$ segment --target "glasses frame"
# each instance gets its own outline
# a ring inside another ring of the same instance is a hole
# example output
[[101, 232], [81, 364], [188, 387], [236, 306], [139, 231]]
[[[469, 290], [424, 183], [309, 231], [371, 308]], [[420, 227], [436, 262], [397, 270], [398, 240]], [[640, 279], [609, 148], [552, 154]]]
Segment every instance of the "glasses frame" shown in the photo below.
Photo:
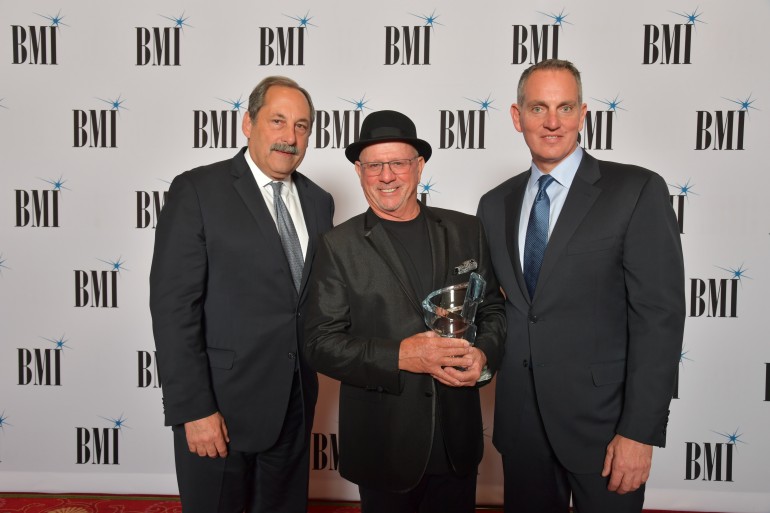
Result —
[[[410, 158], [395, 159], [390, 161], [382, 162], [365, 162], [357, 161], [364, 175], [369, 177], [381, 176], [386, 164], [391, 172], [396, 175], [401, 175], [409, 173], [412, 169], [412, 162], [423, 157], [420, 155]], [[396, 162], [403, 162], [408, 160], [409, 164], [406, 170], [398, 172], [393, 169], [392, 164]], [[376, 173], [371, 171], [366, 167], [374, 164], [379, 165], [379, 169]]]

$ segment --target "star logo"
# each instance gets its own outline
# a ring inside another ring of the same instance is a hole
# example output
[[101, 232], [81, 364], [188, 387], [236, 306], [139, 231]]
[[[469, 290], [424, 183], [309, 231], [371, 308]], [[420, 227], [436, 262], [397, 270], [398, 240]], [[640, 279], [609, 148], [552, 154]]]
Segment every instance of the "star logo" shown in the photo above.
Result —
[[607, 99], [603, 100], [595, 98], [591, 98], [594, 100], [607, 106], [607, 111], [612, 112], [617, 112], [617, 110], [628, 110], [619, 106], [624, 101], [619, 99], [619, 95], [616, 95], [614, 99], [611, 100]]
[[3, 411], [0, 415], [0, 430], [4, 431], [5, 426], [11, 426], [11, 424], [7, 422], [7, 418], [9, 418], [5, 415], [5, 411]]
[[55, 345], [54, 349], [59, 350], [63, 350], [64, 348], [71, 349], [70, 347], [65, 344], [69, 341], [63, 337], [65, 336], [63, 335], [57, 339], [52, 339], [41, 337], [39, 337]]
[[184, 29], [184, 27], [192, 27], [187, 22], [189, 16], [186, 17], [184, 12], [179, 16], [174, 17], [172, 16], [159, 15], [162, 17], [173, 22], [174, 24], [174, 28], [179, 28]]
[[564, 9], [562, 9], [560, 13], [556, 14], [557, 13], [546, 13], [541, 11], [537, 11], [538, 13], [553, 19], [553, 25], [562, 27], [564, 23], [573, 24], [565, 20], [568, 15], [569, 14], [565, 14]]
[[757, 99], [751, 99], [751, 94], [744, 100], [734, 99], [723, 97], [722, 98], [726, 100], [736, 104], [740, 107], [739, 111], [749, 111], [749, 109], [760, 110], [752, 105]]
[[2, 270], [5, 269], [10, 269], [5, 264], [6, 260], [3, 258], [3, 254], [1, 252], [0, 255], [0, 275], [2, 275]]
[[124, 427], [129, 429], [131, 428], [124, 423], [128, 420], [123, 417], [123, 413], [117, 418], [99, 417], [113, 424], [113, 428], [122, 431]]
[[97, 257], [97, 261], [98, 260], [109, 265], [110, 265], [112, 271], [116, 271], [119, 273], [123, 270], [129, 270], [123, 266], [125, 262], [126, 261], [121, 261], [122, 256], [121, 258], [120, 256], [116, 261], [111, 261], [99, 259]]
[[683, 350], [680, 355], [680, 361], [679, 361], [681, 366], [684, 367], [684, 362], [685, 360], [690, 361], [694, 361], [686, 356], [687, 355], [689, 351], [684, 351], [684, 347]]
[[737, 279], [742, 284], [742, 278], [753, 279], [744, 273], [748, 270], [743, 268], [743, 264], [737, 268], [726, 268], [718, 266], [714, 266], [716, 267], [730, 273], [732, 275], [732, 279]]
[[317, 25], [309, 22], [313, 17], [309, 15], [309, 11], [308, 10], [304, 16], [295, 16], [283, 14], [285, 16], [294, 20], [298, 22], [297, 28], [307, 28], [311, 26], [317, 27]]
[[420, 15], [409, 13], [411, 15], [421, 19], [425, 22], [424, 26], [428, 26], [435, 29], [435, 25], [444, 25], [436, 21], [439, 16], [440, 15], [436, 15], [435, 9], [430, 15]]
[[690, 184], [690, 179], [688, 179], [684, 185], [676, 184], [668, 184], [671, 188], [678, 189], [679, 193], [678, 195], [687, 197], [689, 199], [689, 194], [698, 195], [692, 191], [694, 184]]
[[500, 110], [492, 106], [492, 102], [496, 101], [491, 99], [491, 94], [484, 99], [473, 99], [466, 97], [464, 98], [480, 106], [479, 110], [489, 113], [489, 109]]
[[715, 431], [711, 431], [727, 439], [727, 443], [737, 446], [738, 443], [747, 444], [739, 438], [744, 434], [738, 432], [740, 428], [738, 428], [732, 433], [723, 433]]
[[369, 108], [371, 111], [371, 108], [365, 106], [371, 100], [365, 100], [365, 94], [358, 100], [351, 100], [339, 97], [342, 100], [353, 105], [355, 111], [362, 111], [366, 108]]
[[38, 178], [41, 180], [51, 184], [52, 188], [51, 190], [56, 191], [60, 191], [64, 189], [71, 190], [63, 185], [67, 181], [62, 179], [61, 175], [58, 180], [56, 179], [50, 179]]
[[110, 110], [120, 111], [121, 109], [128, 110], [122, 105], [125, 101], [124, 99], [120, 99], [122, 95], [118, 95], [117, 99], [111, 100], [107, 100], [100, 98], [96, 98], [110, 105]]
[[225, 103], [226, 103], [232, 107], [231, 111], [239, 111], [242, 109], [246, 108], [243, 101], [242, 100], [242, 95], [240, 95], [238, 100], [223, 100], [225, 99], [217, 98], [217, 99]]
[[49, 15], [43, 15], [36, 13], [35, 14], [50, 21], [50, 26], [53, 27], [58, 28], [61, 26], [69, 26], [61, 21], [65, 17], [61, 14], [61, 10], [60, 10], [55, 16]]
[[433, 192], [439, 193], [439, 191], [434, 188], [435, 186], [436, 185], [432, 183], [432, 178], [431, 178], [425, 183], [420, 183], [419, 185], [421, 188], [421, 194], [424, 194], [429, 195]]
[[680, 13], [675, 11], [668, 11], [686, 19], [687, 20], [687, 24], [694, 25], [697, 23], [706, 23], [699, 19], [703, 13], [698, 13], [698, 9], [697, 9], [691, 13], [684, 12]]

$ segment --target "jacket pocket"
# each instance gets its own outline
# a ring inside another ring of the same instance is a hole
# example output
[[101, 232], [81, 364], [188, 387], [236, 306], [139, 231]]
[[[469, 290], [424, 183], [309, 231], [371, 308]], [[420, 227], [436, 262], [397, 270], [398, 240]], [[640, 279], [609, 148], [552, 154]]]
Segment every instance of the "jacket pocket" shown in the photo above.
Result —
[[593, 364], [590, 368], [594, 385], [599, 386], [621, 383], [625, 381], [626, 368], [626, 364], [625, 360], [621, 360], [612, 362]]
[[232, 369], [236, 352], [235, 351], [216, 348], [207, 348], [206, 350], [208, 357], [210, 367], [225, 369], [227, 370]]

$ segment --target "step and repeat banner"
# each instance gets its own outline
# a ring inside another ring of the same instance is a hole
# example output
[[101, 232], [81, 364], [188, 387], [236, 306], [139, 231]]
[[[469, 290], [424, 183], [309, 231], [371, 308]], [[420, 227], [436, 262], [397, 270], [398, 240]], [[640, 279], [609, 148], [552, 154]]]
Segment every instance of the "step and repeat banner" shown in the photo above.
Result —
[[[521, 71], [548, 57], [570, 59], [582, 72], [588, 114], [580, 144], [595, 157], [653, 168], [666, 179], [681, 231], [686, 262], [687, 324], [666, 448], [655, 450], [646, 506], [657, 509], [746, 512], [770, 512], [770, 349], [767, 320], [770, 291], [770, 166], [765, 155], [770, 137], [769, 1], [659, 0], [619, 4], [610, 0], [443, 2], [418, 0], [309, 2], [159, 1], [112, 2], [0, 1], [0, 460], [0, 491], [176, 493], [171, 430], [163, 426], [161, 397], [148, 304], [148, 280], [156, 224], [172, 177], [192, 167], [232, 157], [247, 142], [240, 129], [251, 89], [266, 75], [281, 74], [294, 78], [311, 92], [318, 111], [302, 171], [335, 196], [337, 224], [367, 208], [344, 148], [358, 138], [361, 122], [372, 110], [395, 109], [408, 114], [434, 149], [418, 193], [426, 204], [474, 213], [481, 194], [530, 165], [529, 152], [508, 115]], [[338, 477], [337, 384], [323, 378], [311, 448], [311, 497], [357, 500], [357, 488]], [[481, 505], [502, 503], [502, 470], [489, 436], [479, 478], [478, 500]], [[487, 436], [492, 434], [493, 386], [482, 391]]]

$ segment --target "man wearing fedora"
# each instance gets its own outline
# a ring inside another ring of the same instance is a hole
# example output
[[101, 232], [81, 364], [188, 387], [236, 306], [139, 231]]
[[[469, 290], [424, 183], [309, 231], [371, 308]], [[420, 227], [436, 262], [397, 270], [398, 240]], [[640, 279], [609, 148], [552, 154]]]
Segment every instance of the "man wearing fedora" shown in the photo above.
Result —
[[[483, 455], [482, 423], [478, 388], [483, 367], [495, 372], [501, 359], [505, 327], [503, 300], [491, 264], [484, 233], [476, 217], [424, 205], [417, 200], [417, 189], [424, 166], [433, 152], [428, 142], [417, 138], [415, 125], [406, 115], [393, 111], [374, 112], [364, 120], [359, 141], [346, 147], [346, 156], [355, 166], [369, 209], [322, 236], [311, 273], [306, 325], [306, 357], [313, 368], [341, 382], [339, 407], [340, 475], [359, 485], [363, 513], [474, 512], [477, 467]], [[467, 282], [471, 270], [487, 279], [486, 293], [476, 315], [478, 332], [474, 347], [462, 339], [442, 338], [426, 328], [420, 302], [433, 290]]]

